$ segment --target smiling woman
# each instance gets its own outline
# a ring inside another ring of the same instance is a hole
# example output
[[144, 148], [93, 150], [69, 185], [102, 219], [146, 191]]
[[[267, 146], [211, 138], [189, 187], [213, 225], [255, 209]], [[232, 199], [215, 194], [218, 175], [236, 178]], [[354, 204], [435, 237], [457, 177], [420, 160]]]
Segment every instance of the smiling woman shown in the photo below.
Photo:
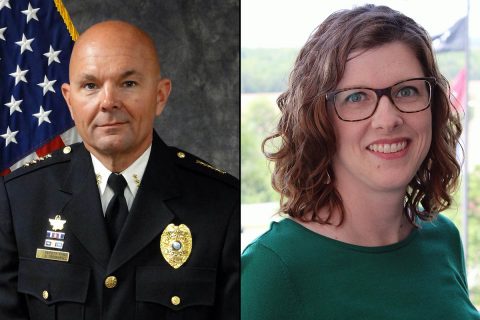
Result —
[[[314, 31], [298, 55], [286, 90], [277, 101], [281, 114], [276, 132], [264, 141], [264, 153], [274, 163], [273, 186], [281, 195], [280, 210], [287, 218], [272, 224], [271, 229], [247, 247], [242, 255], [242, 319], [450, 319], [455, 320], [480, 319], [480, 315], [469, 299], [460, 237], [457, 229], [448, 219], [439, 213], [450, 206], [460, 171], [455, 155], [461, 128], [458, 114], [450, 108], [448, 83], [439, 71], [427, 32], [412, 19], [385, 6], [368, 5], [332, 14]], [[278, 145], [276, 149], [269, 151], [270, 144]]]
[[[349, 116], [348, 121], [338, 115], [330, 116], [333, 122], [337, 147], [329, 169], [334, 179], [336, 188], [343, 197], [343, 206], [353, 206], [345, 211], [355, 215], [351, 219], [358, 223], [365, 219], [386, 220], [393, 224], [406, 215], [402, 215], [405, 190], [419, 170], [429, 151], [432, 139], [432, 116], [428, 83], [423, 80], [404, 80], [424, 76], [422, 66], [411, 47], [398, 40], [367, 50], [361, 49], [350, 54], [342, 77], [336, 88], [368, 87], [381, 88], [390, 85], [401, 85], [402, 90], [410, 89], [424, 94], [409, 107], [413, 108], [407, 112], [399, 108], [404, 99], [390, 94], [377, 99], [373, 98], [356, 108], [363, 107], [368, 113], [365, 118], [342, 107], [343, 116]], [[365, 200], [369, 203], [376, 203], [384, 208], [392, 207], [385, 212], [377, 212], [381, 216], [375, 217], [376, 210], [352, 210]], [[424, 212], [415, 206], [407, 217], [413, 224], [417, 210], [423, 218], [434, 214], [431, 210]], [[397, 230], [387, 233], [393, 243], [403, 237], [396, 234]], [[438, 204], [424, 197], [425, 208]], [[384, 199], [378, 196], [378, 191], [392, 196]], [[356, 242], [368, 241], [363, 234]], [[407, 227], [401, 231], [409, 233], [411, 229]], [[452, 162], [450, 170], [457, 169]], [[390, 152], [393, 145], [397, 152]], [[398, 144], [406, 147], [397, 149]], [[435, 105], [435, 110], [443, 107]], [[334, 109], [339, 110], [337, 102]], [[448, 153], [451, 149], [441, 150]], [[352, 235], [348, 232], [344, 238]], [[390, 86], [386, 91], [392, 91]]]

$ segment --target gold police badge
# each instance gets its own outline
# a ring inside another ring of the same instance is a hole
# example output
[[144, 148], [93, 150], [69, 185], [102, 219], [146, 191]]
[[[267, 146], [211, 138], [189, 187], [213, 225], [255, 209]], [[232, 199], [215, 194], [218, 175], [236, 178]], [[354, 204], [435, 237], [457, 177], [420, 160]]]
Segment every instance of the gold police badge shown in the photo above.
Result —
[[186, 225], [182, 224], [178, 226], [173, 224], [169, 224], [162, 233], [160, 240], [160, 250], [164, 258], [172, 267], [176, 269], [183, 265], [186, 262], [190, 255], [192, 247], [192, 236], [190, 230]]

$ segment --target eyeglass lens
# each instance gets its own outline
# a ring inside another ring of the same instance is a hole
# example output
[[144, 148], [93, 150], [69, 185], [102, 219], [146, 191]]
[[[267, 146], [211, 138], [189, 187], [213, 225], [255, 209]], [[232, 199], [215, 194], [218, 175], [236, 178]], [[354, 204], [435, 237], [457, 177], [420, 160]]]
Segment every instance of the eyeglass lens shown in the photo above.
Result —
[[334, 103], [337, 113], [341, 119], [349, 121], [356, 121], [365, 119], [373, 115], [376, 109], [379, 100], [384, 94], [388, 96], [393, 103], [400, 111], [408, 113], [418, 112], [427, 108], [430, 102], [431, 88], [430, 83], [423, 79], [416, 79], [414, 80], [408, 80], [397, 84], [386, 90], [378, 90], [359, 88], [350, 89], [336, 93], [334, 99]]

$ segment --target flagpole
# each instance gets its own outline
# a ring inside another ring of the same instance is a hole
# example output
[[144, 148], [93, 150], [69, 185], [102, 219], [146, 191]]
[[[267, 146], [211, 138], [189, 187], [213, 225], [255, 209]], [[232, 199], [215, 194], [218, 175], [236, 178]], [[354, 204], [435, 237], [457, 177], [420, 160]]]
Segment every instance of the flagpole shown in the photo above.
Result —
[[463, 128], [464, 157], [463, 158], [463, 173], [461, 186], [462, 196], [462, 240], [466, 265], [468, 262], [468, 207], [469, 201], [468, 156], [468, 150], [469, 114], [468, 110], [469, 106], [469, 79], [470, 63], [469, 40], [469, 22], [470, 0], [467, 0], [466, 28], [465, 37], [465, 66], [466, 70], [465, 77], [465, 112]]

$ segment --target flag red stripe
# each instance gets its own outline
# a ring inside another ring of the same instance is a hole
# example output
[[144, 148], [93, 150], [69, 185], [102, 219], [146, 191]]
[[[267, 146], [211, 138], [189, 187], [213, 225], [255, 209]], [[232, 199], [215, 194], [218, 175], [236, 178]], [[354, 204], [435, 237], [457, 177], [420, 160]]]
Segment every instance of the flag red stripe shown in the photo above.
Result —
[[56, 136], [55, 138], [35, 151], [39, 158], [40, 157], [46, 156], [48, 154], [60, 148], [64, 147], [64, 143], [60, 136]]
[[458, 73], [455, 78], [451, 82], [451, 89], [453, 96], [451, 98], [451, 102], [454, 108], [461, 112], [461, 111], [466, 112], [467, 101], [466, 100], [466, 91], [467, 81], [466, 77], [467, 75], [465, 66]]

